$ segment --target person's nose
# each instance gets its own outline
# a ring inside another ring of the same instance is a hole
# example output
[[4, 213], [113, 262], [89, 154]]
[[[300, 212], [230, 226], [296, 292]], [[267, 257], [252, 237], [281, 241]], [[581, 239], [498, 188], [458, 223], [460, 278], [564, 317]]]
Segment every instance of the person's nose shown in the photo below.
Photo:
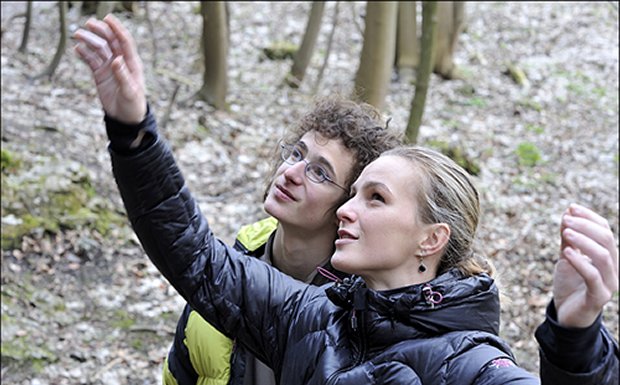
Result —
[[354, 222], [357, 218], [355, 207], [355, 201], [354, 197], [344, 203], [338, 208], [336, 212], [336, 216], [339, 222], [350, 223]]
[[302, 184], [305, 172], [306, 164], [305, 160], [301, 160], [292, 165], [288, 165], [287, 169], [283, 172], [285, 179], [296, 185]]

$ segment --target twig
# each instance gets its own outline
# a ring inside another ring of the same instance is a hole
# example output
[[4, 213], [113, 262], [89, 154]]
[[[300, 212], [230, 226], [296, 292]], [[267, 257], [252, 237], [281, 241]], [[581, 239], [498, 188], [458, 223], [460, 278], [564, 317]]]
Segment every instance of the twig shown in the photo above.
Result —
[[123, 358], [121, 357], [117, 357], [115, 358], [109, 362], [103, 367], [96, 372], [92, 378], [93, 382], [103, 373], [106, 372], [111, 368], [123, 360]]
[[360, 35], [363, 35], [363, 29], [357, 19], [357, 15], [355, 11], [355, 2], [350, 2], [352, 12], [353, 20], [354, 24]]
[[8, 30], [10, 25], [15, 19], [23, 17], [26, 17], [26, 13], [25, 12], [23, 13], [19, 13], [12, 16], [7, 20], [3, 28], [1, 29], [0, 34], [2, 34], [7, 30]]
[[172, 328], [168, 327], [165, 327], [155, 328], [143, 325], [142, 326], [138, 325], [134, 326], [133, 326], [128, 329], [132, 332], [150, 332], [155, 334], [159, 334], [163, 332], [169, 335], [174, 335], [176, 331]]
[[19, 52], [24, 53], [26, 52], [27, 45], [29, 38], [30, 29], [32, 16], [32, 1], [27, 1], [26, 19], [22, 36], [22, 40], [19, 48], [18, 49]]
[[165, 113], [161, 121], [160, 126], [163, 132], [170, 118], [171, 112], [174, 104], [176, 100], [177, 95], [180, 88], [180, 84], [179, 83], [175, 81], [175, 83], [174, 81], [175, 87], [173, 91]]
[[145, 2], [144, 3], [145, 15], [150, 34], [151, 36], [153, 53], [152, 56], [152, 67], [156, 69], [158, 62], [158, 57], [157, 52], [158, 54], [157, 40], [155, 37], [154, 27], [150, 16], [149, 7], [149, 1]]
[[67, 7], [67, 1], [58, 1], [59, 13], [60, 35], [59, 41], [56, 52], [52, 60], [52, 61], [46, 69], [38, 75], [34, 76], [31, 80], [35, 80], [40, 78], [45, 77], [51, 78], [57, 68], [65, 49], [67, 41], [67, 25], [66, 21]]
[[173, 72], [163, 68], [155, 68], [155, 73], [159, 74], [175, 81], [190, 86], [194, 85], [194, 83], [191, 79], [179, 74]]

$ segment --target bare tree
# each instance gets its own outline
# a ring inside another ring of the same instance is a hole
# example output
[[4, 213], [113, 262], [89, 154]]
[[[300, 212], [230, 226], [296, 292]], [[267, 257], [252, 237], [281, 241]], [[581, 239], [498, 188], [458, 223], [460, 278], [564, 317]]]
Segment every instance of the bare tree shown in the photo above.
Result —
[[359, 67], [355, 79], [355, 88], [353, 92], [353, 98], [369, 103], [379, 109], [383, 107], [391, 75], [395, 52], [396, 30], [398, 3], [393, 1], [368, 1], [366, 8], [366, 20], [364, 32], [364, 39]]
[[127, 11], [132, 13], [136, 13], [138, 2], [134, 1], [83, 1], [80, 10], [82, 15], [86, 15], [95, 14], [97, 18], [103, 18], [107, 14], [116, 11]]
[[438, 2], [437, 13], [437, 21], [438, 19], [435, 53], [435, 61], [433, 71], [446, 79], [451, 79], [459, 77], [454, 61], [454, 53], [456, 49], [458, 38], [464, 27], [465, 15], [465, 2], [456, 1]]
[[417, 14], [415, 1], [403, 1], [398, 3], [398, 13], [396, 47], [396, 67], [399, 73], [406, 72], [413, 73], [419, 62], [419, 48], [417, 32]]
[[228, 33], [227, 13], [225, 2], [219, 1], [210, 2], [201, 2], [201, 13], [203, 18], [202, 47], [204, 63], [203, 84], [196, 96], [216, 108], [223, 110], [227, 109], [226, 99], [228, 83], [227, 68], [227, 58], [229, 43]]
[[30, 0], [27, 2], [26, 15], [25, 13], [26, 21], [25, 19], [24, 29], [20, 46], [18, 50], [19, 52], [24, 53], [26, 52], [27, 44], [28, 42], [31, 23], [32, 15], [32, 1]]
[[434, 60], [434, 47], [436, 38], [437, 12], [437, 1], [423, 1], [422, 22], [421, 57], [416, 79], [415, 95], [412, 101], [410, 114], [406, 130], [406, 140], [410, 143], [414, 144], [416, 143], [423, 114], [430, 77]]
[[97, 2], [96, 11], [96, 17], [99, 19], [103, 19], [107, 14], [112, 13], [115, 7], [116, 3], [116, 1], [99, 1]]
[[65, 50], [67, 41], [67, 25], [66, 21], [67, 7], [67, 1], [58, 1], [59, 14], [60, 36], [59, 41], [56, 52], [50, 64], [44, 71], [37, 75], [32, 78], [35, 79], [46, 77], [51, 78], [56, 69]]
[[329, 57], [331, 53], [334, 35], [337, 24], [339, 11], [339, 6], [340, 2], [336, 0], [335, 4], [334, 13], [332, 21], [332, 27], [329, 35], [328, 40], [326, 51], [323, 63], [317, 76], [317, 78], [313, 89], [313, 93], [316, 94], [323, 77], [323, 75], [328, 63]]
[[286, 83], [291, 87], [298, 88], [304, 78], [306, 70], [312, 56], [314, 49], [320, 30], [322, 18], [325, 6], [325, 1], [313, 1], [307, 25], [301, 45], [295, 54], [292, 67], [290, 72], [286, 78]]

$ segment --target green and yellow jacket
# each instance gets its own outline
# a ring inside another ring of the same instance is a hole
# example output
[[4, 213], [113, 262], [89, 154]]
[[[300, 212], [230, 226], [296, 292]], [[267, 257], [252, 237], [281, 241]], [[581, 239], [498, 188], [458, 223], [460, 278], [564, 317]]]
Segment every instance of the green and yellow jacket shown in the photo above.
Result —
[[[257, 384], [266, 385], [273, 382], [271, 371], [265, 366], [256, 360], [251, 353], [247, 352], [233, 341], [219, 332], [186, 304], [177, 325], [174, 342], [165, 361], [163, 371], [163, 385], [241, 385]], [[257, 222], [243, 226], [239, 231], [236, 238], [234, 248], [246, 254], [270, 263], [273, 238], [277, 227], [277, 219], [269, 217]], [[321, 285], [329, 281], [320, 274], [315, 273], [308, 278], [308, 282], [317, 285]], [[335, 273], [332, 267], [328, 264], [325, 268]]]

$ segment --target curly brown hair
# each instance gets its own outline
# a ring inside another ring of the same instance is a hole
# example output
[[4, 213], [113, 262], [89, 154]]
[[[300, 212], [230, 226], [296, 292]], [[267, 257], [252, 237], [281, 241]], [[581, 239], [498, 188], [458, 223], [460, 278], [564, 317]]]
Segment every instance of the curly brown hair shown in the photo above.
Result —
[[[365, 166], [375, 159], [383, 152], [402, 144], [403, 134], [388, 127], [389, 119], [386, 123], [379, 111], [373, 106], [366, 103], [353, 101], [336, 94], [316, 99], [313, 109], [306, 113], [290, 131], [284, 136], [283, 141], [287, 143], [297, 143], [303, 135], [313, 131], [330, 140], [336, 140], [340, 139], [346, 148], [351, 151], [354, 157], [354, 164], [346, 178], [344, 187], [348, 188], [357, 178]], [[272, 171], [266, 181], [265, 198], [276, 170], [282, 161], [279, 156], [274, 156]]]

